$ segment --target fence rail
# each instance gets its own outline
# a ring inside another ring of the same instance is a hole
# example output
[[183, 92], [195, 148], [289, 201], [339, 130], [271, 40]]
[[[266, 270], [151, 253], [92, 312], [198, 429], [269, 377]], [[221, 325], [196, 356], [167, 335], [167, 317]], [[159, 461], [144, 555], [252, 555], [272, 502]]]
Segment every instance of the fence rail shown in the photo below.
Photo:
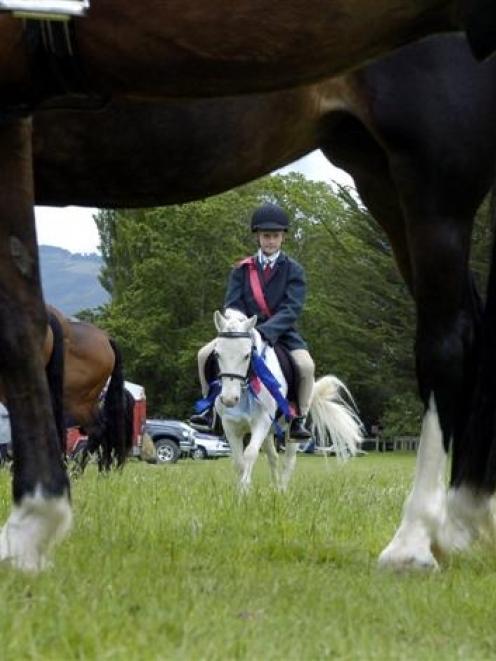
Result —
[[418, 448], [419, 438], [415, 436], [399, 436], [391, 438], [375, 437], [365, 439], [364, 449], [368, 451], [372, 450], [377, 452], [394, 451], [417, 451]]

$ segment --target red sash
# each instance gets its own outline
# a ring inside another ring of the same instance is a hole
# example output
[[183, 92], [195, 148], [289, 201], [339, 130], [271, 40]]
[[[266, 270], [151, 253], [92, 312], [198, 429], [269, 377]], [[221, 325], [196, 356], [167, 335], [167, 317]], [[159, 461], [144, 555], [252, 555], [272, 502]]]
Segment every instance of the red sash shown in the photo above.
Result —
[[266, 301], [262, 288], [256, 263], [256, 259], [253, 255], [242, 260], [238, 264], [238, 266], [242, 266], [246, 265], [248, 268], [250, 285], [255, 301], [263, 314], [267, 317], [273, 316]]

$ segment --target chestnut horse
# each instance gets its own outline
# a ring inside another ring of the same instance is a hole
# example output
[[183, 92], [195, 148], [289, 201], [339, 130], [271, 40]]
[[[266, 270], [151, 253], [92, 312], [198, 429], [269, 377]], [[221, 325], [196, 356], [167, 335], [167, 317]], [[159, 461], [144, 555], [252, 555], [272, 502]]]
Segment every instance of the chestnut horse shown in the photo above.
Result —
[[[489, 290], [484, 311], [468, 269], [470, 237], [474, 214], [494, 180], [496, 147], [496, 60], [477, 66], [461, 36], [435, 37], [405, 48], [390, 57], [351, 74], [295, 90], [255, 96], [158, 104], [115, 104], [92, 117], [76, 112], [41, 113], [35, 117], [35, 176], [38, 199], [42, 203], [70, 202], [109, 206], [154, 205], [192, 199], [230, 187], [260, 175], [318, 147], [337, 165], [351, 173], [361, 196], [390, 239], [399, 268], [412, 293], [417, 311], [416, 359], [420, 392], [425, 409], [415, 482], [397, 535], [381, 556], [381, 563], [388, 566], [436, 567], [435, 549], [451, 550], [467, 545], [483, 526], [492, 524], [487, 503], [496, 486], [494, 411], [496, 390], [490, 383], [494, 348], [494, 283]], [[450, 445], [454, 453], [450, 488], [447, 496], [442, 478]], [[146, 120], [139, 135], [132, 130], [145, 116]], [[66, 194], [68, 182], [72, 184], [71, 198]]]
[[[495, 46], [494, 7], [485, 0], [355, 0], [292, 0], [280, 4], [266, 1], [241, 0], [234, 11], [219, 0], [206, 4], [194, 0], [159, 3], [129, 3], [94, 0], [88, 18], [74, 20], [67, 32], [27, 25], [7, 15], [0, 16], [0, 298], [0, 368], [11, 418], [15, 461], [13, 483], [14, 507], [0, 535], [0, 557], [20, 568], [33, 569], [43, 566], [48, 548], [70, 525], [69, 484], [60, 454], [41, 353], [46, 325], [46, 312], [42, 300], [33, 212], [35, 197], [33, 181], [31, 115], [41, 104], [67, 103], [69, 92], [95, 94], [98, 101], [110, 97], [159, 99], [197, 95], [210, 96], [275, 89], [314, 81], [357, 65], [369, 58], [430, 33], [466, 27], [476, 53], [484, 57]], [[145, 116], [133, 132], [147, 123]], [[41, 44], [48, 44], [48, 50], [40, 51]], [[132, 205], [132, 188], [127, 203]]]

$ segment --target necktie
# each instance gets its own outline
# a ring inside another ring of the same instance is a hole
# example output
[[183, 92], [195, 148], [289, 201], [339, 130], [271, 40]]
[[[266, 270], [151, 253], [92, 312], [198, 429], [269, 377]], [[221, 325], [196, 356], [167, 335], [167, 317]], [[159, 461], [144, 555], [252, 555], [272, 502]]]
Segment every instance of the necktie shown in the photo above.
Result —
[[271, 274], [271, 270], [270, 261], [266, 259], [263, 271], [264, 280], [267, 281], [269, 278]]

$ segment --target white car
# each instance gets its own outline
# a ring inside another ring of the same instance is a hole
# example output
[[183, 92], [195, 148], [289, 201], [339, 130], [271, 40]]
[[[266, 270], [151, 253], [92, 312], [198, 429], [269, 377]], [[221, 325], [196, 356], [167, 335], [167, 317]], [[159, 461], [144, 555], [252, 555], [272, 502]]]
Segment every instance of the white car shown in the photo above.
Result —
[[201, 459], [225, 457], [231, 455], [231, 448], [225, 438], [197, 431], [195, 434], [195, 440], [196, 446], [191, 455], [196, 459]]

